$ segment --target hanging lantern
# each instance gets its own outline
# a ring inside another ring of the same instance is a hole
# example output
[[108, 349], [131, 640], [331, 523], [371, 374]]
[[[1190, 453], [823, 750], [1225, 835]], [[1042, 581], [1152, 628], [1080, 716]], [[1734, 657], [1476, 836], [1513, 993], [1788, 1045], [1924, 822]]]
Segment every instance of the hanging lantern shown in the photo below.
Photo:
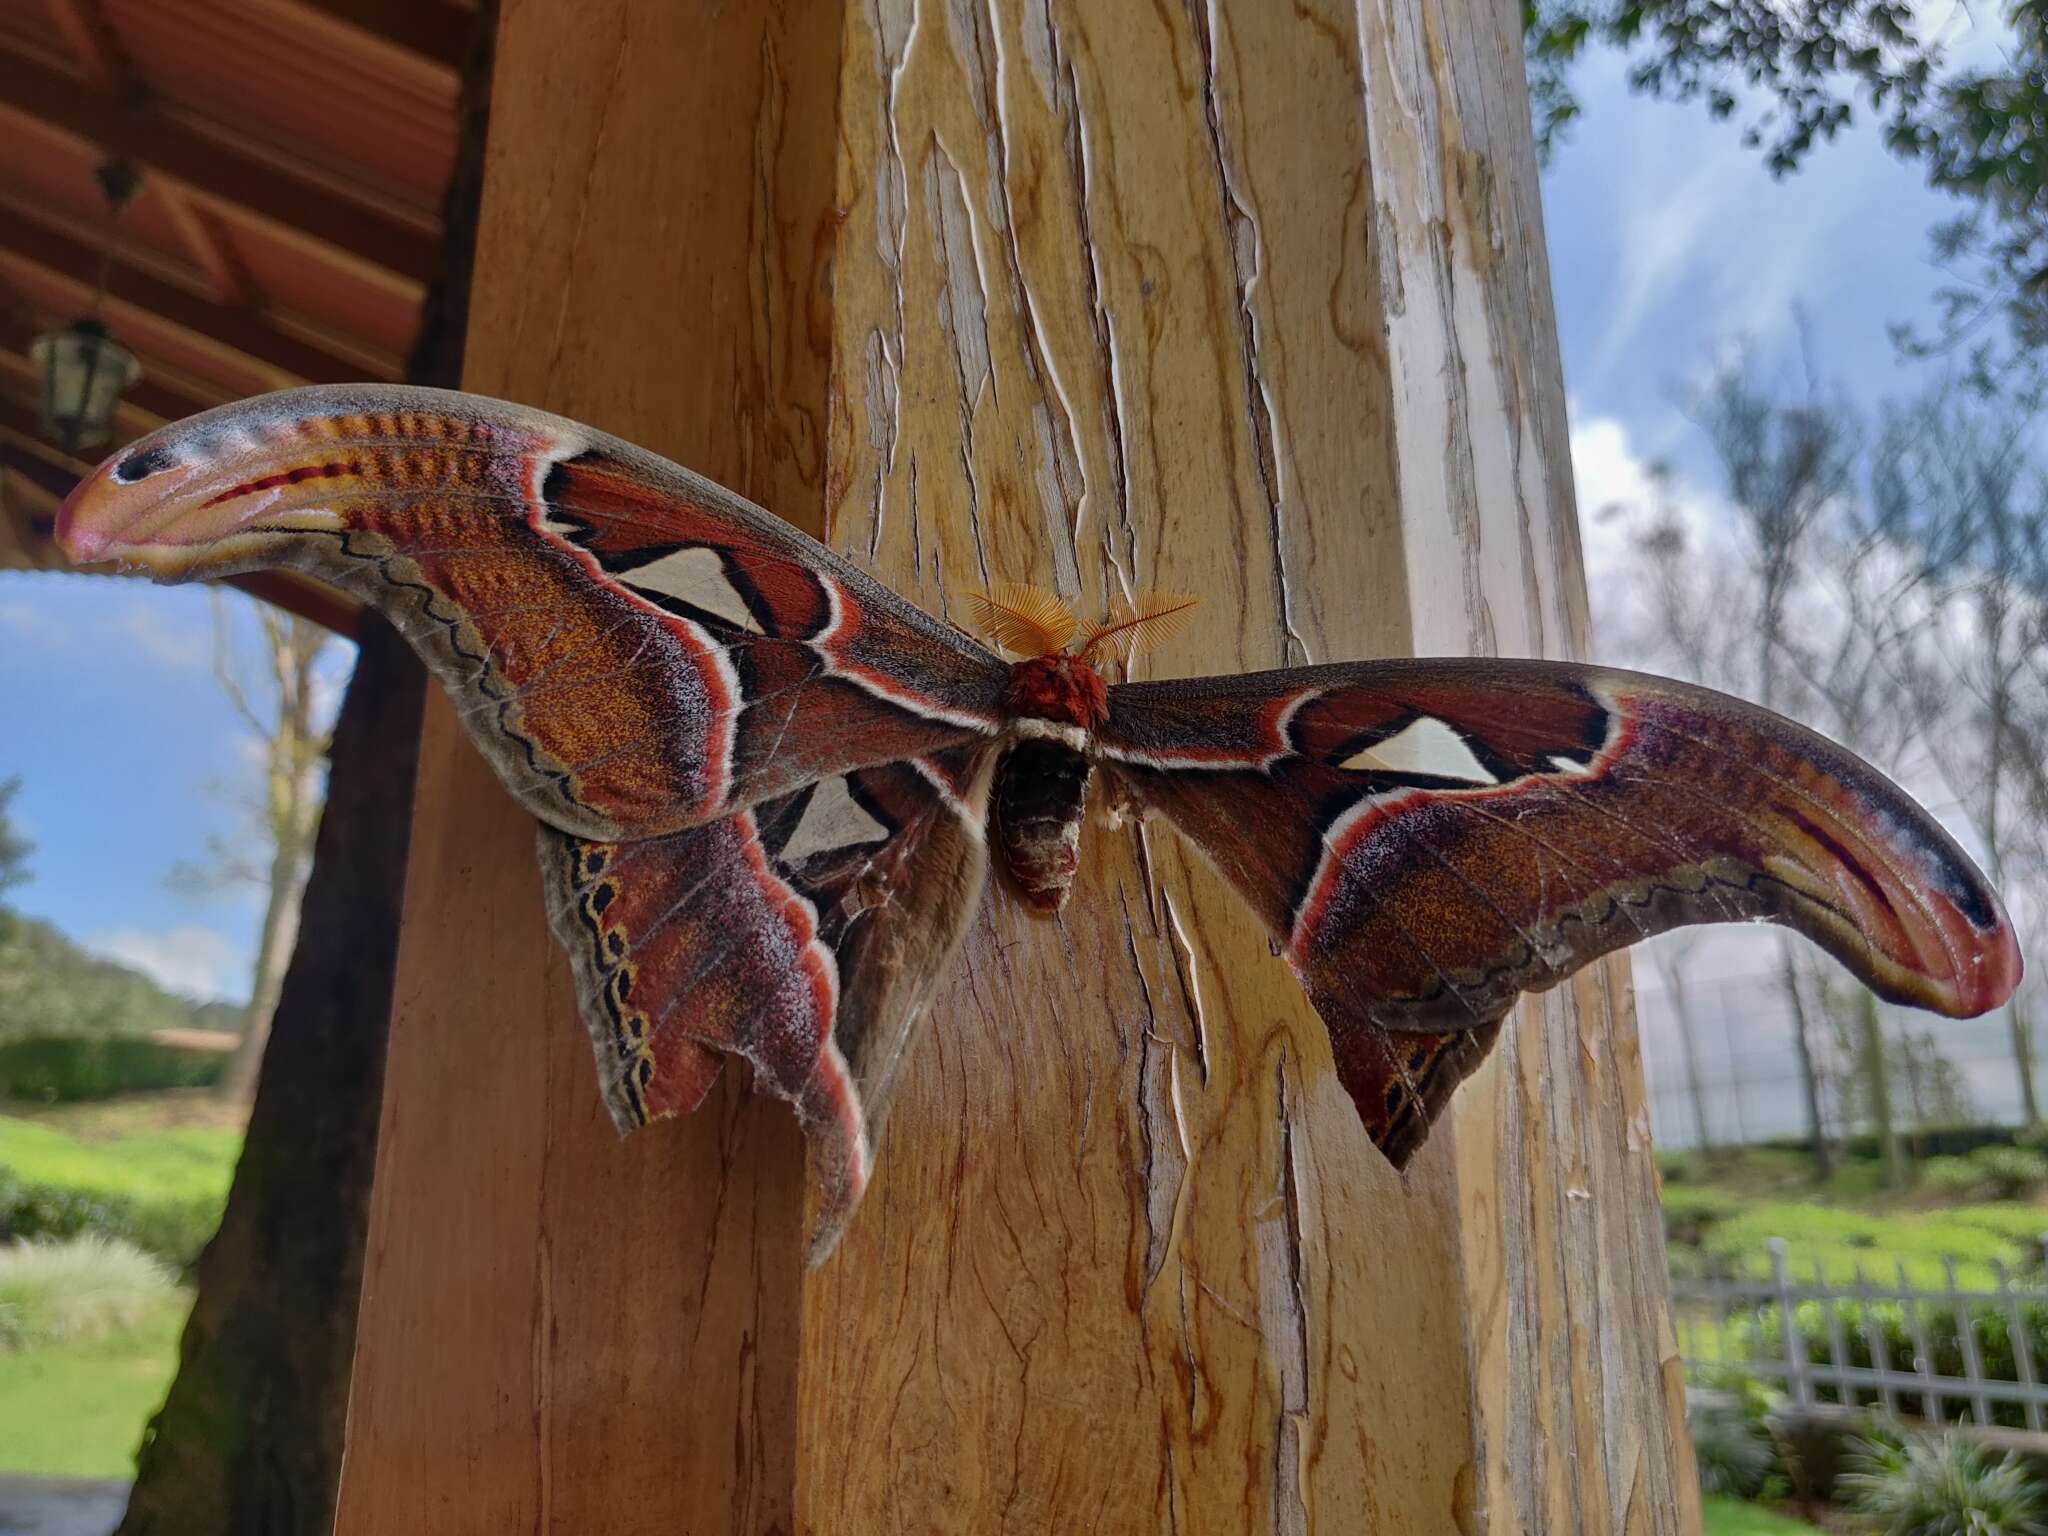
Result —
[[106, 292], [113, 253], [114, 224], [140, 182], [134, 167], [116, 158], [102, 163], [94, 172], [107, 204], [107, 222], [90, 311], [62, 329], [35, 338], [30, 351], [41, 380], [41, 415], [44, 428], [70, 455], [101, 447], [111, 439], [119, 396], [142, 377], [136, 356], [114, 340], [97, 315]]
[[41, 414], [44, 428], [69, 454], [99, 448], [112, 438], [115, 413], [121, 394], [142, 376], [135, 356], [113, 339], [99, 319], [84, 316], [62, 330], [41, 335], [32, 342], [31, 353], [41, 379]]

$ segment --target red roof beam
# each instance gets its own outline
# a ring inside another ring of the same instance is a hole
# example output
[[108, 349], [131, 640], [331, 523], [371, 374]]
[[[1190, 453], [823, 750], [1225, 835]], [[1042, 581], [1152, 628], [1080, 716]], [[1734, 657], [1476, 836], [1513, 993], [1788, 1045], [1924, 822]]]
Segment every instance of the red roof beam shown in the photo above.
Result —
[[123, 157], [174, 180], [224, 210], [257, 215], [370, 264], [422, 283], [431, 279], [438, 260], [438, 235], [417, 219], [404, 216], [370, 192], [267, 151], [259, 154], [227, 133], [197, 128], [150, 106], [125, 103], [93, 91], [62, 72], [10, 52], [0, 51], [0, 100], [62, 130], [95, 143], [106, 155]]
[[[262, 365], [276, 388], [299, 382], [345, 382], [362, 380], [367, 370], [364, 357], [346, 355], [298, 335], [287, 335], [253, 311], [219, 304], [155, 276], [119, 256], [109, 266], [107, 293], [111, 302], [149, 312], [185, 331]], [[36, 219], [32, 211], [0, 202], [0, 269], [22, 264], [77, 291], [81, 305], [89, 300], [101, 253]]]

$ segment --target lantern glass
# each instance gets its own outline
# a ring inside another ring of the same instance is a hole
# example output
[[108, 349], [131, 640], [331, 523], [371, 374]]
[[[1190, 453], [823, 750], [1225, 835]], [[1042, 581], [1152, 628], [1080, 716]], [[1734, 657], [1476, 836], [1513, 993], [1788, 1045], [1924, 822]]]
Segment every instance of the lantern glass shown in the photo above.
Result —
[[63, 330], [36, 338], [30, 351], [41, 376], [43, 425], [69, 453], [100, 447], [112, 437], [115, 412], [120, 395], [140, 378], [141, 370], [135, 356], [113, 339], [99, 321], [82, 317]]

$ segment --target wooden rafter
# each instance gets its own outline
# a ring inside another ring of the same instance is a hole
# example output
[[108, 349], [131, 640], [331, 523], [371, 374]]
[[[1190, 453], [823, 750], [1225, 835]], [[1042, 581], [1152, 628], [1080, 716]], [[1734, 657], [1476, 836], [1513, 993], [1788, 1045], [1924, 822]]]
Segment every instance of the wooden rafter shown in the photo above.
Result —
[[176, 181], [211, 203], [297, 232], [361, 261], [421, 283], [433, 276], [437, 241], [429, 220], [405, 212], [368, 190], [265, 149], [238, 143], [231, 131], [199, 128], [146, 102], [126, 101], [85, 86], [61, 71], [11, 51], [0, 50], [0, 100], [61, 130]]
[[80, 66], [88, 81], [105, 95], [126, 100], [133, 88], [132, 70], [118, 42], [93, 0], [44, 0], [54, 28]]
[[11, 472], [56, 498], [66, 495], [84, 471], [84, 466], [42, 437], [40, 426], [33, 414], [12, 400], [0, 396], [0, 459]]
[[295, 0], [296, 4], [334, 18], [449, 69], [459, 70], [477, 27], [477, 11], [446, 0]]
[[[352, 349], [349, 356], [272, 326], [258, 313], [205, 299], [120, 257], [110, 264], [107, 293], [111, 302], [141, 309], [200, 338], [251, 359], [274, 371], [280, 386], [296, 382], [340, 382], [362, 380], [366, 371], [366, 359]], [[0, 269], [17, 262], [78, 290], [82, 302], [91, 292], [90, 276], [98, 268], [99, 252], [42, 220], [36, 210], [0, 200]]]
[[196, 266], [205, 273], [214, 299], [227, 304], [247, 303], [251, 288], [246, 273], [209, 214], [183, 186], [158, 178], [153, 189]]

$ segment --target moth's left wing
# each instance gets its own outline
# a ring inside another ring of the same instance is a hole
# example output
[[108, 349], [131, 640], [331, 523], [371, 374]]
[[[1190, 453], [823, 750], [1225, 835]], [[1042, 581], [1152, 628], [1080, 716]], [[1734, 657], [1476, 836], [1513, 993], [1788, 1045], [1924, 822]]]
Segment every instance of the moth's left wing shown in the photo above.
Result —
[[551, 921], [572, 962], [605, 1100], [621, 1131], [698, 1107], [729, 1053], [750, 1063], [755, 1087], [792, 1102], [810, 1138], [824, 1199], [813, 1233], [813, 1261], [828, 1253], [865, 1189], [878, 1133], [906, 1050], [975, 910], [986, 869], [983, 829], [991, 752], [972, 747], [834, 776], [707, 825], [661, 837], [609, 843], [541, 827], [540, 855]]
[[1160, 812], [1201, 848], [1266, 921], [1329, 1029], [1337, 1068], [1376, 1143], [1398, 1167], [1414, 1152], [1455, 1087], [1482, 1059], [1519, 992], [1547, 989], [1600, 955], [1681, 924], [1764, 920], [1810, 936], [1882, 996], [1960, 1017], [1998, 1006], [2019, 982], [2020, 953], [1998, 898], [1956, 843], [1900, 789], [1851, 753], [1782, 717], [1707, 690], [1617, 670], [1539, 661], [1413, 660], [1314, 667], [1251, 675], [1113, 686], [1097, 750], [1141, 808]]
[[462, 723], [509, 791], [535, 816], [564, 831], [602, 840], [664, 835], [707, 823], [849, 769], [917, 757], [996, 734], [1008, 670], [995, 655], [910, 605], [827, 548], [746, 500], [660, 457], [573, 421], [482, 396], [400, 386], [356, 385], [295, 390], [246, 400], [170, 425], [116, 454], [77, 487], [58, 514], [58, 540], [76, 560], [125, 560], [169, 581], [280, 566], [307, 572], [373, 604], [405, 635], [453, 697]]

